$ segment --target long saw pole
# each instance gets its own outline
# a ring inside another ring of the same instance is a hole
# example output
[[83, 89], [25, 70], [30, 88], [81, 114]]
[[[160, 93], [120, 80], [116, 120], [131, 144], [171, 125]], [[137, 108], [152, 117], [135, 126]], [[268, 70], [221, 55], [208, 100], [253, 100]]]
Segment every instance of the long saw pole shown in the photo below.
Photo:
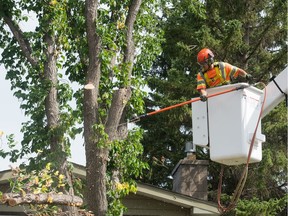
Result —
[[[167, 107], [157, 110], [144, 114], [141, 115], [136, 117], [129, 121], [131, 122], [138, 121], [142, 118], [144, 117], [154, 115], [163, 112], [188, 104], [195, 102], [200, 100], [200, 97], [198, 97], [184, 102]], [[249, 86], [239, 86], [241, 87], [236, 87], [231, 89], [225, 90], [221, 92], [215, 93], [207, 96], [207, 98], [211, 98], [220, 95], [235, 91], [248, 87]]]

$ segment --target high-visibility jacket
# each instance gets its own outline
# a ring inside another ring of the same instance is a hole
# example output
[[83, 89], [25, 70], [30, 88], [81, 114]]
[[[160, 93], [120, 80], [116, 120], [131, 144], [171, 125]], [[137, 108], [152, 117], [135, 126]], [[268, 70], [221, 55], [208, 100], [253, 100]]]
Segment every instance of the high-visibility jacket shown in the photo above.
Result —
[[215, 62], [213, 63], [214, 67], [213, 68], [209, 70], [204, 72], [200, 71], [197, 75], [197, 90], [205, 89], [210, 87], [214, 87], [227, 84], [234, 80], [238, 77], [240, 69], [228, 63], [224, 62]]

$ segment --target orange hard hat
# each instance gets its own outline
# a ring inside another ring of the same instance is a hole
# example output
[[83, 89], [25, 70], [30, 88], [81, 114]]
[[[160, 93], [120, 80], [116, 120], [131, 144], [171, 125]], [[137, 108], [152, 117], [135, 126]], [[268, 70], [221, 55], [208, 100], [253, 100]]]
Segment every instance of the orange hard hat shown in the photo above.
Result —
[[[203, 49], [198, 53], [197, 58], [197, 62], [201, 65], [206, 64], [204, 63], [209, 64], [211, 62], [213, 63], [214, 54], [213, 53], [210, 49], [206, 48]], [[210, 61], [211, 60], [213, 61]]]

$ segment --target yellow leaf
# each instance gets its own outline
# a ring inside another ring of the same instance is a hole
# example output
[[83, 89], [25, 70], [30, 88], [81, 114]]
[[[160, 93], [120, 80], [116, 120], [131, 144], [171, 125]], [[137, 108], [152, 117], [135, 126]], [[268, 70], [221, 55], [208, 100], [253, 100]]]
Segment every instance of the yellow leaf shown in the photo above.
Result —
[[48, 203], [52, 203], [53, 201], [53, 199], [49, 194], [47, 200]]
[[59, 181], [63, 180], [65, 177], [63, 174], [60, 174], [59, 177]]
[[58, 188], [63, 187], [66, 185], [64, 184], [58, 184], [57, 186]]
[[4, 132], [0, 130], [0, 138], [3, 136]]
[[20, 192], [23, 198], [26, 194], [26, 193], [23, 189], [20, 189]]
[[46, 168], [48, 170], [52, 169], [51, 168], [51, 163], [47, 163]]
[[41, 192], [43, 192], [44, 193], [48, 191], [48, 189], [44, 184], [41, 188]]
[[118, 20], [117, 23], [117, 29], [123, 29], [125, 27], [125, 23]]
[[46, 180], [46, 186], [49, 187], [51, 186], [54, 181], [52, 181], [54, 180], [50, 178]]
[[119, 191], [123, 190], [124, 189], [123, 184], [119, 183], [116, 183], [116, 190]]
[[137, 191], [137, 187], [136, 187], [133, 185], [130, 186], [130, 191], [134, 193], [138, 192]]
[[33, 192], [33, 194], [39, 194], [41, 192], [41, 188], [36, 188]]
[[37, 175], [34, 180], [34, 184], [37, 185], [38, 185], [39, 181], [39, 179]]
[[52, 0], [50, 3], [50, 5], [54, 6], [55, 5], [58, 3], [57, 0]]

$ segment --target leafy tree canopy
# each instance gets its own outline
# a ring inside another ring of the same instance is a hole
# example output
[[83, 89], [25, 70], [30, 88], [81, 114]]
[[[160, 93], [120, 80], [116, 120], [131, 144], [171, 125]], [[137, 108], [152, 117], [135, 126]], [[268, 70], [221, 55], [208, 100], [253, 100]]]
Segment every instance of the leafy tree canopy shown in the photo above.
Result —
[[[71, 142], [79, 132], [84, 134], [87, 166], [87, 197], [88, 209], [99, 215], [113, 214], [124, 209], [119, 200], [122, 196], [135, 189], [132, 177], [141, 175], [142, 169], [147, 167], [138, 156], [142, 151], [140, 140], [142, 136], [141, 130], [135, 129], [128, 132], [127, 127], [127, 121], [133, 113], [143, 113], [143, 99], [144, 92], [140, 89], [145, 83], [142, 72], [150, 67], [155, 57], [160, 51], [159, 43], [162, 37], [162, 30], [155, 27], [158, 21], [156, 13], [161, 2], [150, 0], [101, 1], [81, 0], [22, 1], [0, 0], [0, 46], [3, 50], [0, 63], [4, 65], [7, 70], [6, 78], [11, 81], [13, 91], [15, 96], [21, 100], [21, 106], [29, 120], [23, 124], [22, 132], [24, 137], [21, 143], [21, 149], [8, 152], [1, 152], [2, 156], [10, 155], [12, 161], [31, 155], [29, 161], [32, 169], [41, 168], [51, 161], [69, 181], [69, 194], [73, 189], [70, 167], [66, 161], [70, 156]], [[30, 16], [35, 16], [36, 28], [30, 31], [21, 29], [21, 23], [29, 21]], [[78, 89], [71, 88], [72, 83], [78, 85]], [[122, 185], [119, 190], [114, 190], [116, 186]], [[77, 106], [71, 105], [75, 101]]]

